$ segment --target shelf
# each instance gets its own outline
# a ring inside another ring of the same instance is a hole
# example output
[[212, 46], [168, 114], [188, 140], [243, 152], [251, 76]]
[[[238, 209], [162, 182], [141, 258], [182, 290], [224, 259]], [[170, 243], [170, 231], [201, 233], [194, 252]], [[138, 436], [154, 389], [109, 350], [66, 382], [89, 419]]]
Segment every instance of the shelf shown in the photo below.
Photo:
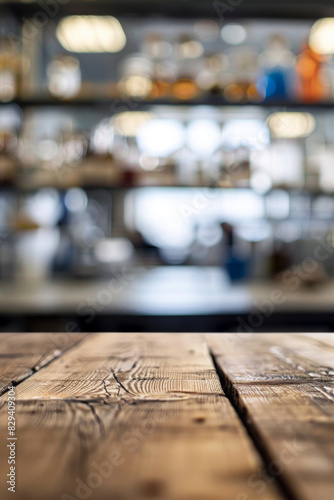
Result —
[[241, 190], [254, 191], [249, 187], [242, 187], [238, 186], [228, 187], [219, 186], [199, 185], [164, 184], [137, 184], [107, 183], [87, 183], [65, 184], [56, 184], [50, 183], [40, 184], [36, 183], [35, 185], [21, 183], [15, 181], [5, 184], [0, 184], [0, 191], [9, 190], [14, 190], [22, 192], [29, 192], [36, 191], [40, 189], [55, 189], [59, 191], [65, 191], [77, 187], [86, 190], [90, 190], [105, 189], [117, 191], [139, 189], [149, 188], [170, 189], [209, 189], [232, 190]]
[[3, 106], [17, 105], [23, 109], [31, 107], [39, 108], [54, 107], [81, 108], [100, 108], [106, 111], [109, 107], [109, 112], [113, 114], [124, 111], [133, 111], [146, 110], [153, 106], [203, 106], [226, 107], [250, 107], [277, 108], [281, 111], [285, 109], [293, 110], [294, 109], [306, 109], [321, 110], [334, 108], [334, 102], [321, 102], [309, 103], [268, 100], [260, 102], [250, 102], [240, 103], [230, 102], [220, 98], [209, 98], [211, 97], [194, 100], [176, 100], [166, 99], [144, 100], [137, 100], [129, 98], [98, 98], [66, 100], [60, 100], [49, 98], [40, 98], [18, 99], [4, 103], [0, 103], [0, 107]]
[[[151, 189], [155, 188], [164, 189], [192, 189], [196, 190], [213, 189], [217, 189], [227, 191], [250, 191], [255, 192], [254, 189], [248, 186], [235, 186], [229, 187], [225, 186], [196, 185], [168, 184], [140, 184], [108, 183], [91, 183], [87, 182], [72, 184], [55, 184], [51, 183], [28, 185], [13, 180], [12, 182], [4, 184], [5, 183], [0, 183], [0, 191], [15, 191], [25, 193], [33, 192], [42, 189], [54, 189], [61, 192], [77, 187], [87, 191], [94, 190], [105, 189], [115, 191], [123, 191], [137, 189]], [[277, 190], [286, 192], [292, 195], [306, 194], [312, 197], [323, 196], [333, 197], [334, 193], [327, 193], [318, 189], [314, 189], [277, 186], [272, 188], [262, 196], [266, 196], [270, 193]]]

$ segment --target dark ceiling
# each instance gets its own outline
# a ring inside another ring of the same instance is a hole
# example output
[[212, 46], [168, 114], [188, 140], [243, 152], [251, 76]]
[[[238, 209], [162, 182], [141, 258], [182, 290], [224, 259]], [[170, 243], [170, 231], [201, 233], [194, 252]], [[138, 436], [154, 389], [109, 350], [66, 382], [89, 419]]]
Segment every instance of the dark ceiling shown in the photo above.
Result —
[[42, 0], [38, 2], [0, 1], [0, 8], [2, 12], [8, 11], [15, 14], [19, 17], [28, 16], [47, 9], [48, 5], [57, 10], [51, 16], [77, 14], [101, 14], [139, 16], [199, 17], [208, 17], [220, 19], [222, 23], [226, 19], [260, 18], [301, 19], [315, 19], [322, 17], [334, 16], [334, 0], [66, 0]]

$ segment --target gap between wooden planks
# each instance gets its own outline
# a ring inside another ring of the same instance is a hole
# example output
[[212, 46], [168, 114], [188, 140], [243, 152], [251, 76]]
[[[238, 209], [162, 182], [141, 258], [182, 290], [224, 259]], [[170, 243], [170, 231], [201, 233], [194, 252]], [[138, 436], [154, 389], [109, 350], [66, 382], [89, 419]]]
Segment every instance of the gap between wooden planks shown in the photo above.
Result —
[[65, 333], [20, 333], [10, 334], [0, 333], [0, 396], [7, 391], [9, 385], [16, 385], [24, 380], [74, 346], [84, 338], [88, 334], [80, 333], [67, 334]]
[[[224, 394], [203, 336], [187, 334], [92, 334], [79, 344], [17, 386], [18, 485], [16, 499], [35, 500], [86, 498], [101, 500], [114, 500], [159, 498], [169, 500], [284, 500], [273, 481], [268, 482], [263, 492], [258, 494], [252, 482], [262, 477], [263, 463], [245, 429], [229, 401]], [[2, 407], [0, 414], [0, 428], [3, 436], [6, 425], [6, 406]], [[0, 453], [0, 471], [6, 470], [6, 454], [2, 445]], [[0, 487], [4, 493], [1, 498], [12, 498], [5, 494], [4, 476], [2, 474]]]
[[214, 357], [222, 379], [222, 385], [234, 404], [239, 414], [272, 470], [283, 483], [293, 498], [307, 500], [334, 500], [334, 334], [271, 334], [233, 335], [224, 335], [207, 335], [206, 338]]

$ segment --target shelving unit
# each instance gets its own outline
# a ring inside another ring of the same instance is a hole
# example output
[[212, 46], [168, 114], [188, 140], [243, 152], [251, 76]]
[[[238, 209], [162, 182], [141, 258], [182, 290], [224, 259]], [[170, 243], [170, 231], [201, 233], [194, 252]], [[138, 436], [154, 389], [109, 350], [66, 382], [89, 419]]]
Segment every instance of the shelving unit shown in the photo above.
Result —
[[222, 98], [209, 98], [189, 100], [163, 99], [141, 100], [120, 97], [111, 98], [93, 98], [81, 99], [61, 100], [49, 97], [43, 98], [38, 98], [16, 99], [9, 102], [0, 102], [0, 107], [5, 106], [16, 105], [23, 109], [34, 107], [36, 108], [57, 107], [80, 108], [84, 107], [95, 108], [102, 108], [112, 114], [122, 111], [126, 106], [130, 110], [139, 111], [146, 110], [153, 106], [203, 106], [226, 107], [254, 107], [277, 110], [286, 109], [290, 111], [299, 110], [325, 110], [334, 108], [334, 102], [311, 102], [313, 103], [266, 100], [258, 102], [232, 102]]
[[[56, 3], [54, 9], [38, 2], [26, 2], [14, 0], [0, 2], [0, 14], [14, 17], [18, 23], [25, 19], [42, 14], [41, 19], [48, 15], [48, 20], [56, 21], [67, 15], [115, 15], [122, 19], [171, 19], [187, 19], [190, 11], [193, 19], [213, 19], [221, 26], [226, 22], [237, 20], [261, 19], [290, 20], [296, 19], [313, 21], [322, 16], [334, 16], [334, 3], [330, 0], [321, 0], [315, 4], [313, 0], [295, 0], [291, 6], [291, 1], [269, 2], [265, 0], [231, 1], [221, 2], [217, 1], [211, 2], [204, 0], [184, 0], [165, 3], [154, 0], [114, 0], [111, 6], [108, 0], [85, 1], [73, 0], [63, 3]], [[20, 108], [24, 114], [29, 111], [62, 110], [75, 113], [81, 110], [98, 111], [107, 116], [111, 116], [122, 111], [148, 111], [155, 107], [180, 109], [185, 108], [213, 107], [221, 112], [235, 110], [261, 110], [265, 115], [277, 111], [294, 111], [329, 112], [334, 108], [334, 102], [327, 101], [305, 103], [296, 101], [280, 100], [267, 98], [261, 101], [232, 102], [221, 96], [213, 96], [203, 95], [191, 100], [186, 100], [174, 98], [138, 99], [121, 95], [106, 96], [102, 95], [79, 97], [66, 100], [54, 98], [45, 90], [38, 95], [28, 96], [20, 95], [12, 101], [0, 103], [0, 110], [13, 106]], [[103, 187], [116, 191], [121, 191], [134, 188], [159, 187], [187, 187], [184, 183], [172, 182], [168, 183], [154, 182], [135, 182], [111, 181], [90, 183], [74, 181], [67, 182], [48, 182], [32, 185], [25, 185], [19, 175], [11, 187], [21, 192], [30, 192], [43, 187], [51, 187], [62, 190], [77, 186], [86, 189]], [[20, 173], [25, 168], [17, 161], [13, 168]], [[196, 183], [188, 187], [218, 187], [202, 183]], [[289, 192], [295, 192], [295, 189], [287, 186], [276, 186]], [[311, 195], [321, 194], [321, 191], [316, 188], [309, 191]], [[223, 186], [220, 189], [230, 189]], [[2, 189], [7, 187], [3, 184]]]
[[[276, 99], [264, 98], [260, 100], [249, 101], [244, 98], [237, 102], [223, 97], [224, 83], [221, 87], [221, 95], [217, 95], [212, 91], [205, 92], [199, 91], [195, 99], [159, 98], [148, 98], [140, 99], [116, 94], [119, 88], [112, 79], [110, 87], [107, 79], [96, 82], [96, 88], [88, 78], [83, 83], [90, 83], [86, 88], [83, 85], [78, 97], [65, 100], [54, 98], [48, 94], [45, 69], [47, 63], [57, 55], [58, 45], [55, 50], [37, 52], [40, 65], [39, 80], [31, 92], [18, 91], [16, 98], [0, 104], [0, 111], [16, 106], [24, 117], [28, 117], [34, 113], [42, 115], [50, 111], [50, 117], [58, 112], [70, 117], [75, 127], [79, 121], [78, 131], [85, 134], [85, 125], [80, 130], [80, 116], [87, 115], [87, 123], [92, 116], [92, 127], [96, 127], [98, 118], [109, 118], [122, 111], [150, 111], [159, 108], [166, 116], [170, 111], [181, 116], [184, 111], [189, 114], [183, 124], [186, 127], [191, 119], [191, 113], [202, 112], [200, 108], [212, 109], [224, 119], [219, 119], [220, 130], [225, 123], [225, 117], [232, 115], [236, 111], [235, 115], [257, 113], [262, 116], [264, 121], [270, 113], [280, 111], [308, 111], [315, 114], [331, 114], [334, 107], [334, 93], [332, 102], [329, 98], [318, 102], [302, 102], [295, 99]], [[88, 1], [72, 0], [63, 3], [53, 2], [55, 10], [47, 12], [48, 0], [44, 2], [6, 1], [0, 3], [0, 16], [13, 18], [18, 25], [25, 19], [33, 18], [43, 20], [46, 16], [53, 28], [49, 41], [57, 43], [55, 32], [55, 25], [63, 17], [71, 15], [108, 15], [117, 16], [124, 25], [129, 20], [134, 23], [146, 20], [168, 22], [181, 21], [185, 23], [190, 13], [193, 20], [206, 19], [216, 21], [219, 29], [227, 22], [246, 22], [250, 20], [281, 21], [304, 20], [309, 27], [317, 18], [334, 16], [334, 0], [293, 0], [270, 1], [266, 0], [172, 0], [168, 2], [153, 0], [103, 0]], [[38, 161], [26, 168], [16, 159], [13, 166], [17, 173], [11, 184], [1, 184], [1, 171], [0, 175], [0, 191], [10, 191], [15, 199], [17, 213], [43, 188], [58, 190], [48, 195], [58, 197], [62, 204], [70, 188], [81, 188], [81, 194], [89, 200], [93, 191], [102, 190], [112, 198], [112, 212], [108, 221], [108, 229], [102, 237], [108, 238], [123, 236], [128, 237], [130, 232], [125, 222], [125, 199], [130, 190], [139, 190], [133, 194], [141, 196], [142, 189], [157, 188], [187, 189], [187, 194], [192, 195], [191, 189], [198, 190], [209, 187], [218, 188], [222, 191], [222, 199], [231, 188], [204, 183], [178, 182], [176, 176], [168, 182], [154, 177], [155, 173], [151, 173], [151, 182], [144, 182], [132, 177], [120, 176], [111, 180], [91, 176], [89, 181], [81, 181], [76, 178], [59, 183], [55, 175], [44, 178], [44, 182], [38, 182], [34, 175], [38, 169]], [[326, 194], [316, 187], [312, 190], [308, 186], [312, 184], [305, 183], [305, 189], [276, 184], [273, 188], [258, 195], [263, 206], [263, 214], [261, 220], [255, 215], [251, 222], [269, 226], [267, 242], [269, 247], [277, 229], [282, 232], [286, 229], [285, 224], [296, 225], [303, 238], [306, 233], [311, 239], [318, 236], [316, 225], [321, 226], [324, 231], [332, 227], [331, 219], [324, 216], [324, 212], [318, 211], [314, 202], [317, 197], [333, 197], [331, 193]], [[266, 205], [267, 199], [277, 189], [289, 194], [289, 204], [301, 195], [308, 198], [309, 206], [305, 213], [291, 210], [288, 215], [276, 219], [270, 215]], [[222, 298], [221, 302], [225, 309], [217, 311], [217, 317], [211, 317], [211, 329], [229, 329], [232, 320], [226, 313], [226, 298]], [[132, 320], [128, 320], [128, 309], [117, 325], [124, 330], [131, 329], [141, 324], [145, 329], [150, 330], [150, 326], [143, 317], [133, 316]], [[16, 221], [14, 216], [11, 232], [12, 239], [19, 238], [24, 231], [24, 222], [20, 227], [20, 220]], [[157, 320], [167, 325], [167, 329], [175, 330], [180, 329], [179, 319], [165, 317]], [[110, 315], [106, 311], [105, 315], [97, 315], [96, 321], [90, 327], [98, 329], [110, 322]], [[115, 68], [122, 58], [134, 54], [139, 42], [139, 36], [128, 50], [116, 57]], [[202, 329], [207, 327], [207, 320], [204, 315], [202, 323], [197, 317], [190, 327]], [[80, 235], [75, 234], [77, 251], [83, 247], [83, 254], [89, 245], [85, 246], [84, 238], [78, 242]], [[245, 311], [240, 310], [240, 298], [238, 295], [235, 310], [239, 314], [251, 311], [252, 304], [248, 305]], [[232, 186], [238, 197], [240, 190], [253, 192], [251, 187]], [[298, 324], [299, 318], [289, 316], [286, 320], [286, 324]], [[69, 266], [66, 272], [67, 276], [78, 277], [75, 273], [76, 269]], [[55, 134], [52, 138], [58, 144], [63, 145], [63, 137], [59, 137]], [[257, 54], [264, 50], [264, 45], [257, 40]], [[190, 325], [187, 317], [183, 324], [183, 329], [189, 329]], [[254, 249], [258, 242], [244, 239]], [[219, 225], [219, 216], [212, 215], [212, 221]], [[83, 290], [87, 296], [91, 293], [88, 289], [84, 289], [80, 283], [78, 288]], [[300, 54], [300, 48], [294, 45], [294, 54]], [[272, 322], [277, 322], [281, 313], [279, 311]], [[314, 324], [318, 324], [319, 318], [315, 312]], [[174, 48], [178, 35], [170, 42]], [[56, 314], [60, 317], [65, 311], [57, 310]], [[95, 161], [96, 171], [100, 169], [96, 157]], [[247, 226], [249, 218], [239, 223]], [[89, 224], [98, 226], [98, 222], [91, 220]], [[226, 288], [226, 296], [230, 296], [230, 289]], [[8, 267], [4, 260], [5, 276]], [[298, 246], [297, 238], [291, 245]], [[79, 323], [84, 330], [88, 325]], [[82, 65], [81, 55], [77, 55], [78, 59]], [[248, 83], [256, 83], [256, 77]], [[299, 253], [299, 248], [295, 248], [295, 254]], [[156, 290], [156, 283], [150, 290]], [[197, 281], [199, 287], [203, 279]], [[41, 88], [39, 94], [35, 87]], [[94, 63], [90, 62], [91, 66], [95, 69]], [[305, 152], [305, 143], [301, 147]], [[70, 294], [75, 297], [77, 291]], [[106, 212], [104, 205], [101, 212]], [[64, 227], [58, 228], [61, 233]], [[327, 321], [333, 323], [333, 318]], [[34, 323], [33, 313], [31, 322]], [[101, 319], [102, 323], [96, 325]], [[286, 238], [285, 243], [290, 243]], [[330, 212], [334, 215], [334, 209]], [[110, 314], [116, 314], [113, 310]], [[105, 164], [107, 170], [109, 165]], [[89, 251], [93, 248], [91, 244]], [[97, 66], [101, 69], [101, 64]]]

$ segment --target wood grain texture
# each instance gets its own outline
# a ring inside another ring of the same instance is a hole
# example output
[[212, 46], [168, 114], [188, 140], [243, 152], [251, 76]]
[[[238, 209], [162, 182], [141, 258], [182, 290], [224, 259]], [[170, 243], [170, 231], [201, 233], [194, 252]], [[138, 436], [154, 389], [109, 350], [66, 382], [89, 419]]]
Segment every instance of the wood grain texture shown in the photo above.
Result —
[[8, 385], [16, 384], [28, 377], [54, 359], [58, 357], [66, 350], [74, 345], [86, 336], [86, 334], [80, 333], [67, 334], [63, 333], [44, 333], [32, 334], [19, 333], [15, 334], [0, 334], [0, 395], [7, 391]]
[[209, 345], [220, 368], [224, 386], [267, 457], [273, 470], [289, 489], [293, 498], [307, 500], [333, 500], [334, 496], [334, 343], [332, 334], [266, 334], [238, 335], [206, 335]]
[[[198, 335], [106, 334], [93, 334], [48, 366], [17, 386], [18, 464], [19, 477], [16, 498], [20, 500], [86, 499], [101, 500], [148, 500], [152, 498], [167, 500], [284, 500], [274, 483], [268, 482], [260, 494], [253, 483], [263, 476], [263, 463], [232, 406], [224, 394], [203, 336]], [[0, 409], [0, 435], [6, 426], [6, 404]], [[4, 450], [0, 446], [0, 471], [6, 468]], [[4, 491], [3, 474], [0, 478], [0, 490]], [[5, 493], [1, 498], [12, 498]], [[3, 395], [0, 404], [6, 402]]]

